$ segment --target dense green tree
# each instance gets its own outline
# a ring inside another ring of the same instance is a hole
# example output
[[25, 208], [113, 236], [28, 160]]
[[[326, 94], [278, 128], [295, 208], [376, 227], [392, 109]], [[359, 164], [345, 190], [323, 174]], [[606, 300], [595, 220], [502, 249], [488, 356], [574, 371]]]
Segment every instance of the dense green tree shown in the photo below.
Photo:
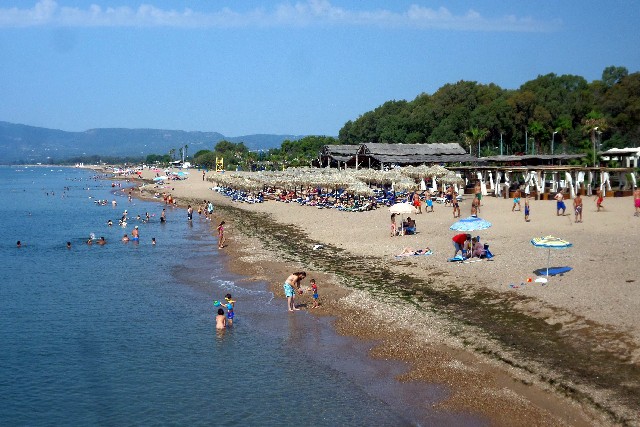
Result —
[[607, 87], [612, 87], [616, 84], [621, 82], [629, 74], [627, 68], [623, 67], [609, 66], [604, 69], [602, 75], [602, 80], [603, 84]]
[[200, 167], [208, 169], [215, 169], [216, 163], [216, 156], [214, 152], [205, 150], [200, 150], [194, 157], [194, 164]]
[[486, 147], [496, 151], [502, 138], [505, 153], [524, 152], [527, 139], [532, 145], [527, 148], [529, 152], [550, 153], [552, 138], [554, 143], [554, 152], [586, 152], [591, 142], [583, 131], [584, 122], [594, 110], [606, 120], [608, 127], [600, 136], [604, 147], [617, 146], [636, 146], [640, 140], [640, 73], [629, 74], [626, 68], [612, 66], [604, 69], [602, 79], [589, 83], [581, 76], [546, 74], [524, 83], [518, 90], [505, 90], [496, 85], [465, 81], [444, 85], [432, 95], [422, 93], [412, 101], [389, 101], [353, 120], [347, 121], [339, 133], [339, 142], [343, 144], [357, 144], [366, 142], [411, 143], [457, 142], [465, 145], [465, 133], [472, 128], [487, 129]]
[[209, 150], [203, 149], [205, 150], [200, 150], [193, 155], [193, 157], [194, 159], [200, 156], [205, 153], [211, 152], [211, 150]]

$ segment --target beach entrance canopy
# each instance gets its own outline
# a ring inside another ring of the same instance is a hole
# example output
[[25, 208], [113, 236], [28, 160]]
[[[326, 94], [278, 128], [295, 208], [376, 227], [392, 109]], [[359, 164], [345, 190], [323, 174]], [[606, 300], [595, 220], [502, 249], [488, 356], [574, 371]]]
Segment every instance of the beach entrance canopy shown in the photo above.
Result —
[[493, 225], [491, 223], [476, 216], [472, 216], [462, 219], [461, 219], [453, 224], [450, 228], [450, 230], [466, 232], [471, 231], [483, 230], [491, 227]]
[[556, 237], [548, 235], [550, 236], [534, 238], [530, 241], [534, 246], [549, 249], [548, 254], [548, 260], [547, 264], [546, 275], [549, 276], [549, 272], [550, 258], [551, 249], [564, 249], [572, 246], [573, 245], [569, 242]]

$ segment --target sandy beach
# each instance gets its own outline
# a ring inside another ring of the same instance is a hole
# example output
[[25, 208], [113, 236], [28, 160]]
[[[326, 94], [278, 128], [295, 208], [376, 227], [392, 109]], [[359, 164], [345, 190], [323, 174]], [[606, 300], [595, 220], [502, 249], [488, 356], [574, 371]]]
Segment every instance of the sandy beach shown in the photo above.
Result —
[[[156, 173], [143, 171], [140, 196], [151, 199], [155, 193], [171, 192], [181, 207], [211, 199], [215, 206], [215, 220], [226, 220], [227, 254], [231, 269], [255, 280], [267, 280], [282, 300], [283, 318], [286, 314], [282, 282], [291, 271], [305, 270], [320, 283], [321, 307], [312, 314], [334, 316], [338, 332], [378, 342], [370, 351], [374, 357], [407, 361], [412, 368], [399, 380], [418, 380], [449, 385], [453, 394], [440, 406], [484, 415], [495, 425], [638, 425], [640, 421], [640, 296], [638, 249], [640, 218], [633, 215], [633, 198], [605, 198], [604, 211], [596, 212], [595, 199], [584, 197], [584, 222], [575, 224], [570, 200], [566, 216], [556, 216], [555, 201], [531, 201], [531, 222], [525, 222], [523, 211], [512, 212], [512, 200], [484, 196], [479, 216], [494, 224], [490, 229], [472, 233], [488, 244], [495, 258], [466, 264], [446, 262], [454, 253], [450, 226], [454, 221], [451, 208], [435, 203], [435, 212], [416, 214], [417, 235], [390, 237], [388, 207], [366, 212], [344, 212], [271, 201], [258, 204], [237, 203], [210, 189], [214, 185], [193, 169], [188, 179], [157, 186], [150, 181]], [[571, 242], [574, 247], [550, 252], [551, 267], [567, 266], [573, 269], [562, 276], [551, 277], [546, 284], [536, 283], [535, 271], [547, 267], [548, 250], [534, 247], [529, 240], [550, 234]], [[429, 256], [394, 257], [406, 247], [423, 248], [428, 246], [434, 253]], [[466, 195], [461, 205], [462, 217], [470, 216], [471, 195]], [[303, 308], [311, 306], [311, 295], [307, 291], [297, 299]]]

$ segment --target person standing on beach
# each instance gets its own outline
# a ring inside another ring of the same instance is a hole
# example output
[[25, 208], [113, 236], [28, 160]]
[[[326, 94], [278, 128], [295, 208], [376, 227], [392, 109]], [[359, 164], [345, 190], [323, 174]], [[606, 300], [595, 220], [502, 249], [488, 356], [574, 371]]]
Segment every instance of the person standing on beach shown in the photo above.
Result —
[[393, 237], [397, 235], [397, 228], [396, 219], [396, 215], [397, 214], [393, 213], [391, 215], [391, 237]]
[[530, 215], [529, 196], [527, 195], [525, 199], [524, 211], [525, 217], [525, 222], [530, 222], [529, 215]]
[[202, 180], [205, 181], [205, 172], [203, 169], [202, 176]]
[[521, 194], [519, 187], [514, 193], [513, 204], [512, 208], [512, 212], [516, 212], [515, 211], [516, 204], [518, 207], [518, 211], [522, 210], [521, 209], [521, 202], [520, 204]]
[[319, 298], [318, 292], [318, 288], [315, 279], [311, 279], [310, 281], [312, 292], [313, 290], [313, 304], [312, 308], [318, 308], [319, 306], [318, 298]]
[[596, 198], [597, 212], [599, 212], [601, 208], [604, 209], [603, 205], [602, 207], [603, 199], [603, 195], [602, 190], [598, 189], [596, 192]]
[[426, 200], [426, 203], [425, 212], [433, 212], [433, 202], [431, 193], [428, 189], [425, 196]]
[[214, 208], [213, 204], [210, 200], [207, 204], [207, 208], [206, 210], [207, 214], [206, 217], [209, 221], [211, 218], [212, 213], [213, 215]]
[[[564, 196], [562, 193], [562, 191], [558, 191], [558, 192], [554, 197], [557, 203], [557, 216], [561, 216], [560, 215], [564, 216], [566, 208], [566, 206], [564, 202]], [[559, 212], [562, 211], [562, 213]]]
[[224, 234], [224, 229], [225, 221], [221, 221], [218, 227], [217, 226], [218, 238], [218, 249], [220, 249], [224, 248], [225, 239]]
[[416, 213], [420, 214], [422, 213], [420, 196], [419, 195], [417, 192], [414, 192], [413, 197], [413, 203], [414, 207], [419, 211]]
[[583, 202], [581, 197], [580, 194], [577, 194], [573, 201], [574, 212], [575, 216], [575, 223], [582, 222], [582, 218]]
[[634, 191], [633, 196], [634, 194], [634, 203], [635, 211], [634, 216], [640, 216], [640, 188], [636, 188]]
[[471, 211], [471, 216], [477, 216], [480, 212], [480, 199], [479, 199], [476, 197], [475, 197], [472, 202]]
[[454, 191], [451, 195], [452, 196], [451, 201], [453, 209], [453, 217], [456, 218], [461, 216], [461, 213], [458, 198], [457, 200], [458, 193]]
[[306, 272], [302, 271], [303, 272], [295, 272], [290, 275], [286, 280], [283, 286], [285, 295], [287, 297], [288, 311], [298, 311], [299, 309], [295, 307], [295, 303], [294, 301], [297, 290], [299, 290], [301, 281], [306, 277]]

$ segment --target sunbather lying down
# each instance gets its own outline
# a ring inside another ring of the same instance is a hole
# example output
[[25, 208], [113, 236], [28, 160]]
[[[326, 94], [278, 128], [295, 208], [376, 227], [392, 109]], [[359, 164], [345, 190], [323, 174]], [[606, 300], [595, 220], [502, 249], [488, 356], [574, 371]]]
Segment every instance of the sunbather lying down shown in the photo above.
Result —
[[416, 249], [418, 250], [408, 247], [406, 247], [402, 250], [403, 251], [395, 256], [401, 257], [402, 256], [424, 255], [428, 255], [432, 253], [430, 249], [430, 248], [427, 247], [423, 249]]

